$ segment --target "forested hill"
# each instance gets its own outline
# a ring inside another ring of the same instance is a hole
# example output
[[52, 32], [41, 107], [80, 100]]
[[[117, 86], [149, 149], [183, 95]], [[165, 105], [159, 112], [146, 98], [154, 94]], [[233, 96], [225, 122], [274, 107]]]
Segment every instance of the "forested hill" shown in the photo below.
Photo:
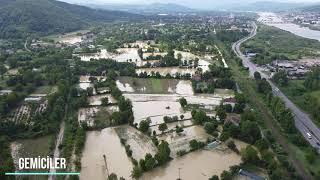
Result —
[[77, 30], [85, 27], [92, 23], [99, 22], [108, 22], [118, 20], [140, 19], [143, 16], [119, 11], [97, 10], [82, 6], [70, 4], [53, 0], [0, 0], [0, 38], [19, 38], [25, 36], [30, 33], [38, 33], [44, 35], [54, 33], [62, 33]]

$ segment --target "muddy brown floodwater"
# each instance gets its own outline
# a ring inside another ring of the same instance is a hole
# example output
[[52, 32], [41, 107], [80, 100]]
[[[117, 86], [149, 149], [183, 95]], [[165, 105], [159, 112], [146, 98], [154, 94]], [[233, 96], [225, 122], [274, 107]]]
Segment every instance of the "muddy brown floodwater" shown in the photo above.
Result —
[[241, 157], [235, 153], [230, 151], [224, 152], [213, 150], [212, 151], [206, 150], [201, 150], [193, 152], [181, 157], [178, 157], [174, 159], [166, 165], [157, 168], [149, 172], [145, 173], [141, 179], [144, 180], [171, 180], [178, 179], [179, 169], [180, 167], [180, 178], [184, 180], [207, 180], [213, 175], [219, 175], [225, 170], [229, 170], [229, 166], [237, 165], [241, 163]]
[[127, 157], [124, 146], [121, 145], [120, 140], [117, 134], [113, 128], [107, 128], [100, 131], [93, 131], [87, 132], [87, 136], [82, 158], [81, 163], [82, 165], [80, 175], [80, 179], [85, 180], [107, 180], [107, 171], [103, 156], [106, 155], [107, 163], [109, 174], [114, 173], [119, 177], [123, 177], [126, 179], [131, 179], [130, 177], [131, 171], [133, 167], [131, 160]]

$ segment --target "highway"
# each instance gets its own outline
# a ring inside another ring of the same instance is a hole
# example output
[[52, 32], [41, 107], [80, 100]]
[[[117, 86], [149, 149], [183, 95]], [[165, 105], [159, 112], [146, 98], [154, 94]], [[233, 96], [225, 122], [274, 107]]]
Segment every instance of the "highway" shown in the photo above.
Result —
[[[259, 70], [255, 64], [251, 62], [249, 58], [248, 58], [240, 51], [240, 47], [242, 43], [248, 40], [256, 35], [257, 31], [257, 27], [255, 23], [252, 23], [253, 28], [249, 36], [246, 37], [234, 43], [232, 46], [233, 51], [235, 52], [238, 57], [242, 59], [242, 62], [244, 66], [249, 68], [250, 76], [253, 76], [254, 72], [256, 72], [256, 71], [260, 73], [262, 78], [266, 78], [270, 85], [271, 85], [272, 89], [274, 95], [280, 97], [285, 103], [287, 108], [289, 108], [292, 112], [294, 116], [295, 124], [296, 128], [300, 131], [303, 136], [313, 147], [317, 148], [319, 153], [320, 153], [320, 129], [315, 125], [311, 119], [308, 114], [307, 114], [302, 111], [284, 95], [276, 85], [272, 82], [268, 76]], [[307, 132], [311, 134], [311, 138], [307, 136]]]

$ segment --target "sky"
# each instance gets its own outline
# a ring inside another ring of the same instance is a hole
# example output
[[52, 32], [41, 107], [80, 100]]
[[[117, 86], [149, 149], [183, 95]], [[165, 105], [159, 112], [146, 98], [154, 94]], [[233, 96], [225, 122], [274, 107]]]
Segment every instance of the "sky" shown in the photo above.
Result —
[[85, 4], [141, 4], [162, 3], [174, 3], [186, 6], [193, 8], [198, 8], [212, 6], [217, 6], [233, 4], [244, 4], [250, 2], [265, 1], [284, 2], [288, 2], [309, 3], [320, 3], [320, 0], [59, 0], [61, 1], [70, 2], [68, 3]]

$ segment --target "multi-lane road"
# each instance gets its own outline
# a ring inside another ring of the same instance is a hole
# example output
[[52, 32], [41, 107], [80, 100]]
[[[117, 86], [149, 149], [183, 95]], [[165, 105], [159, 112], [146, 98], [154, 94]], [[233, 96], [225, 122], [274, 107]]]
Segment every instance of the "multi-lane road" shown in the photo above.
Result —
[[238, 41], [231, 46], [233, 50], [239, 58], [241, 58], [244, 66], [248, 68], [249, 68], [250, 75], [253, 76], [254, 72], [259, 72], [261, 75], [261, 77], [266, 78], [270, 85], [271, 85], [272, 89], [274, 95], [280, 97], [285, 103], [287, 108], [289, 108], [292, 112], [294, 116], [295, 124], [296, 127], [301, 133], [308, 142], [314, 147], [318, 149], [318, 152], [320, 152], [320, 130], [313, 122], [310, 118], [308, 114], [307, 114], [302, 111], [283, 94], [279, 89], [270, 79], [267, 75], [259, 70], [255, 64], [251, 62], [249, 58], [248, 58], [241, 52], [240, 47], [242, 43], [248, 40], [256, 35], [257, 31], [257, 27], [255, 23], [251, 23], [253, 28], [249, 36], [246, 37]]

